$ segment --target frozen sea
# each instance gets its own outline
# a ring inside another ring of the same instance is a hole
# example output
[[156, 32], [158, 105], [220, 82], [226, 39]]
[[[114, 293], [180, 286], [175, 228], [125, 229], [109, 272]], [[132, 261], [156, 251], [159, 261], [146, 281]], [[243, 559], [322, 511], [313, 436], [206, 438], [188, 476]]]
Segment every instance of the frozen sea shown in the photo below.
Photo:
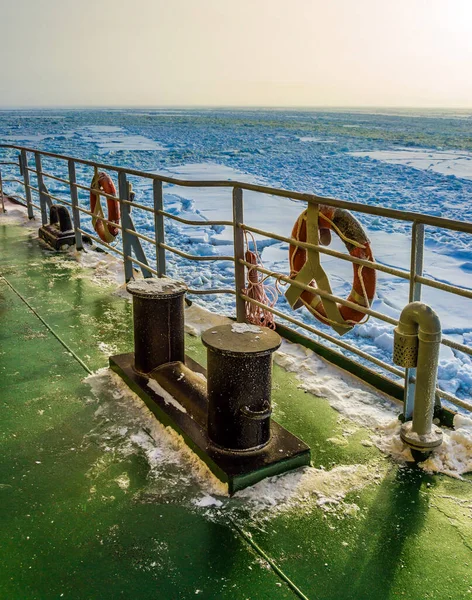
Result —
[[[240, 180], [382, 206], [472, 222], [472, 111], [441, 111], [229, 109], [166, 109], [56, 110], [0, 111], [0, 141], [187, 179]], [[231, 218], [231, 189], [185, 188], [165, 185], [165, 207], [169, 212], [202, 222], [201, 228], [172, 223], [166, 225], [167, 242], [191, 254], [230, 255], [232, 230], [205, 226], [205, 220]], [[440, 281], [472, 289], [472, 243], [469, 235], [426, 227], [425, 275]], [[358, 215], [369, 234], [376, 259], [386, 265], [409, 269], [411, 225], [405, 222]], [[300, 202], [245, 192], [245, 223], [287, 236], [303, 206]], [[423, 298], [439, 313], [445, 336], [472, 347], [472, 322], [468, 314], [472, 301], [423, 286]], [[193, 287], [228, 287], [234, 285], [232, 262], [194, 263], [169, 255], [168, 273], [186, 280]], [[438, 382], [443, 389], [470, 401], [472, 392], [472, 361], [466, 354], [442, 347]], [[372, 319], [343, 337], [372, 355], [391, 363], [393, 333], [391, 325]], [[397, 317], [408, 300], [408, 282], [379, 272], [375, 310]], [[347, 263], [325, 256], [321, 259], [332, 280], [334, 292], [347, 296], [351, 287], [352, 267]], [[287, 244], [257, 240], [266, 268], [288, 274]], [[218, 295], [194, 298], [217, 311], [232, 313], [234, 297]], [[153, 232], [152, 215], [134, 209], [133, 218], [140, 232]], [[144, 181], [133, 181], [137, 202], [151, 204], [151, 186]], [[49, 159], [42, 164], [45, 170], [66, 175], [65, 165]], [[46, 183], [51, 194], [67, 197], [66, 188], [51, 180]], [[90, 168], [78, 168], [78, 182], [88, 185], [93, 174]], [[326, 329], [302, 309], [295, 317], [321, 329]], [[282, 295], [278, 307], [285, 312], [290, 310]], [[20, 187], [10, 183], [9, 192], [23, 193]], [[333, 248], [343, 250], [343, 244], [333, 239]], [[88, 208], [86, 191], [79, 200]], [[8, 167], [3, 167], [2, 175], [7, 176]], [[10, 154], [3, 151], [1, 161]]]

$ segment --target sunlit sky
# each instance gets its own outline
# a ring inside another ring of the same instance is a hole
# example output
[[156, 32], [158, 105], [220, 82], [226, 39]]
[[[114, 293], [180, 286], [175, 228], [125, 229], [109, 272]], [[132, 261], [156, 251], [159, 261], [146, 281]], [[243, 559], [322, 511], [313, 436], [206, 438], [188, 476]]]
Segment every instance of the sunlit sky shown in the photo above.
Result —
[[472, 0], [0, 0], [1, 43], [0, 82], [0, 106], [18, 107], [25, 106], [311, 106], [472, 107]]

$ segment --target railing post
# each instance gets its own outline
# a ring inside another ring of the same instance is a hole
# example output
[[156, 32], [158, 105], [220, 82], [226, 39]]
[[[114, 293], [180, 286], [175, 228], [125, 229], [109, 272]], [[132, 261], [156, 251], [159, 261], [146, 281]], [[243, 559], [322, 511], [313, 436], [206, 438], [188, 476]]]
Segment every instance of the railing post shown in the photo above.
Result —
[[69, 181], [70, 189], [70, 194], [72, 206], [72, 213], [76, 244], [76, 250], [83, 250], [83, 244], [82, 235], [79, 230], [80, 226], [80, 212], [78, 209], [78, 191], [76, 185], [76, 175], [75, 162], [71, 158], [68, 162]]
[[42, 189], [44, 185], [42, 173], [42, 168], [41, 157], [39, 153], [35, 151], [35, 160], [37, 175], [38, 189], [40, 190], [39, 195], [40, 204], [41, 210], [41, 217], [43, 226], [47, 225], [49, 221], [47, 211], [47, 205]]
[[22, 172], [24, 183], [26, 202], [27, 200], [27, 211], [29, 219], [34, 219], [34, 214], [32, 204], [32, 198], [30, 186], [30, 181], [28, 167], [28, 162], [26, 150], [21, 150], [20, 157], [21, 170]]
[[1, 168], [0, 171], [0, 197], [1, 203], [2, 213], [6, 212], [4, 206], [3, 184], [2, 181]]
[[[414, 221], [412, 228], [411, 256], [410, 271], [409, 303], [421, 300], [421, 282], [416, 281], [416, 276], [423, 276], [424, 242], [424, 224]], [[409, 421], [412, 417], [414, 404], [415, 388], [415, 384], [413, 380], [416, 376], [416, 368], [406, 368], [405, 374], [404, 411], [404, 419]]]
[[126, 173], [122, 171], [118, 174], [119, 193], [119, 197], [122, 225], [122, 240], [124, 259], [125, 282], [129, 282], [133, 277], [133, 266], [131, 261], [126, 257], [131, 256], [132, 246], [130, 235], [126, 230], [131, 228], [130, 215], [130, 206], [123, 201], [128, 200], [129, 190]]
[[244, 215], [243, 202], [243, 189], [234, 186], [233, 191], [233, 225], [234, 247], [235, 271], [236, 305], [236, 317], [238, 322], [246, 322], [246, 314], [245, 301], [241, 297], [241, 293], [245, 286], [245, 273], [244, 266], [239, 261], [244, 259], [244, 231], [240, 226], [243, 222]]
[[156, 239], [156, 256], [158, 276], [161, 277], [166, 274], [166, 258], [165, 249], [161, 246], [165, 242], [164, 217], [160, 211], [163, 211], [163, 190], [162, 181], [154, 179], [153, 184], [154, 214], [155, 233]]

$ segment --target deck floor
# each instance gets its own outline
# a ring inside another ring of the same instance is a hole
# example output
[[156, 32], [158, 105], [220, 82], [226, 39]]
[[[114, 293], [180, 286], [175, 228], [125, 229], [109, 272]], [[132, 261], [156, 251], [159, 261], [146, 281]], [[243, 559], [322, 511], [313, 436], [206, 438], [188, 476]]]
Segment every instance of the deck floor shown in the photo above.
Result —
[[[113, 293], [112, 285], [93, 283], [90, 271], [79, 266], [73, 258], [44, 250], [26, 227], [7, 222], [0, 216], [0, 466], [1, 528], [0, 598], [9, 600], [84, 599], [272, 599], [285, 598], [383, 600], [394, 598], [453, 600], [472, 597], [472, 479], [460, 481], [395, 464], [374, 448], [361, 444], [370, 434], [356, 426], [344, 445], [336, 443], [346, 425], [325, 400], [300, 391], [294, 376], [274, 367], [275, 418], [312, 447], [313, 467], [329, 470], [358, 465], [367, 481], [353, 488], [331, 511], [311, 497], [292, 508], [257, 512], [247, 498], [222, 499], [222, 507], [200, 508], [193, 500], [205, 495], [198, 478], [182, 478], [192, 467], [185, 459], [155, 469], [144, 451], [125, 453], [126, 431], [137, 419], [105, 384], [94, 396], [85, 376], [107, 365], [107, 353], [132, 351], [131, 304]], [[205, 353], [198, 339], [187, 335], [187, 352], [203, 362]]]

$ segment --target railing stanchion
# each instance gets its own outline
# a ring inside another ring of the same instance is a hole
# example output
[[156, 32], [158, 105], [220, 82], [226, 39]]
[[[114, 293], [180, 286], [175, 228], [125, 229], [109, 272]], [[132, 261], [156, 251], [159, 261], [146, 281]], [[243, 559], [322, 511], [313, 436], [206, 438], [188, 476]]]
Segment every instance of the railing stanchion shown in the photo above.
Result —
[[164, 210], [163, 203], [163, 190], [161, 181], [155, 179], [153, 182], [154, 216], [156, 244], [156, 256], [158, 276], [161, 277], [166, 274], [166, 256], [165, 249], [161, 245], [165, 243], [164, 220], [164, 216], [160, 213]]
[[27, 210], [28, 218], [33, 220], [34, 214], [32, 204], [32, 196], [30, 186], [30, 181], [28, 167], [28, 162], [26, 150], [22, 150], [20, 155], [20, 159], [21, 169], [24, 181], [25, 193], [27, 204]]
[[244, 222], [243, 191], [241, 188], [233, 187], [233, 224], [234, 246], [235, 270], [236, 306], [236, 317], [238, 322], [246, 322], [246, 314], [245, 301], [241, 296], [242, 291], [245, 287], [245, 267], [240, 263], [240, 259], [244, 260], [245, 253], [244, 248], [244, 232], [240, 225]]
[[[412, 228], [411, 255], [410, 272], [409, 302], [417, 301], [421, 301], [421, 282], [416, 281], [416, 276], [423, 276], [424, 240], [424, 224], [414, 221]], [[414, 403], [415, 389], [416, 368], [407, 368], [405, 371], [404, 416], [408, 421], [412, 417]]]
[[80, 218], [80, 212], [78, 209], [78, 191], [76, 185], [76, 174], [75, 163], [71, 158], [68, 162], [68, 167], [70, 187], [70, 194], [72, 206], [72, 213], [76, 244], [76, 250], [83, 250], [83, 244], [82, 235], [79, 229], [81, 227]]
[[42, 191], [44, 185], [42, 172], [42, 168], [41, 157], [39, 152], [35, 152], [35, 160], [37, 175], [37, 179], [39, 192], [39, 196], [41, 211], [41, 217], [43, 226], [47, 225], [49, 221], [47, 211], [47, 205], [46, 200]]
[[6, 212], [4, 207], [4, 203], [3, 186], [2, 181], [1, 168], [0, 171], [0, 197], [2, 213]]
[[122, 171], [120, 171], [118, 176], [120, 209], [122, 222], [122, 237], [124, 260], [124, 264], [125, 278], [126, 282], [130, 281], [133, 277], [133, 266], [131, 261], [126, 257], [131, 256], [132, 248], [132, 243], [129, 235], [125, 230], [131, 228], [130, 213], [130, 206], [122, 200], [129, 200], [129, 188], [126, 173]]

